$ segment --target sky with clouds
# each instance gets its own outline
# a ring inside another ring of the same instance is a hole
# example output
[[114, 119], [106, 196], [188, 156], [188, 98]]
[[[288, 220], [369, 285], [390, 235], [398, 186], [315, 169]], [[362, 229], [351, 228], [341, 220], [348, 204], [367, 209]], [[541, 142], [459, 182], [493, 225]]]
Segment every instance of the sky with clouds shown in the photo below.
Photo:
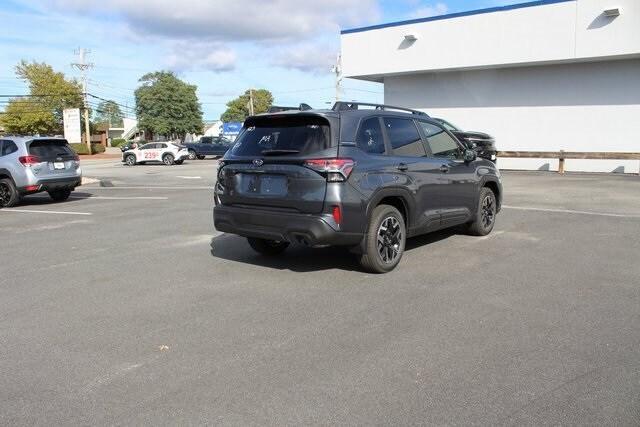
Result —
[[[70, 64], [75, 61], [74, 50], [79, 47], [91, 49], [89, 59], [95, 65], [89, 74], [89, 92], [133, 107], [133, 93], [141, 76], [147, 72], [166, 69], [176, 72], [182, 79], [198, 86], [198, 93], [206, 120], [217, 119], [225, 108], [225, 103], [250, 87], [271, 89], [277, 104], [296, 105], [304, 101], [315, 107], [327, 105], [334, 100], [334, 77], [330, 70], [339, 49], [339, 30], [356, 27], [522, 2], [502, 0], [190, 0], [0, 0], [0, 17], [3, 27], [0, 37], [0, 94], [26, 94], [25, 84], [14, 77], [13, 68], [21, 59], [43, 61], [70, 76], [78, 76]], [[342, 99], [382, 102], [382, 85], [345, 79]]]

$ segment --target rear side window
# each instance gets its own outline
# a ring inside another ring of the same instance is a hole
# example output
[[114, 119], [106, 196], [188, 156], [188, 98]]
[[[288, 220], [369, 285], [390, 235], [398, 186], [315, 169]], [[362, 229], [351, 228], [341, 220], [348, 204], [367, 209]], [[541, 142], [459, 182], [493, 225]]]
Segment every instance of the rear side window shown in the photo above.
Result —
[[385, 148], [382, 131], [378, 117], [374, 117], [364, 120], [361, 124], [356, 139], [356, 144], [358, 148], [370, 154], [382, 154], [385, 152]]
[[39, 157], [48, 158], [62, 156], [75, 155], [75, 154], [66, 141], [58, 140], [38, 140], [30, 143], [29, 148], [29, 154]]
[[0, 156], [5, 156], [13, 153], [17, 151], [18, 151], [18, 147], [16, 145], [13, 141], [5, 140], [0, 142], [1, 147]]
[[330, 128], [328, 122], [322, 118], [312, 117], [288, 117], [284, 118], [268, 118], [254, 120], [247, 124], [238, 137], [231, 153], [238, 156], [265, 156], [288, 155], [306, 155], [321, 151], [330, 147]]
[[419, 122], [426, 136], [431, 152], [434, 157], [441, 157], [453, 159], [459, 158], [461, 155], [460, 145], [448, 134], [440, 127], [426, 122]]
[[387, 132], [391, 145], [393, 154], [399, 156], [411, 156], [422, 157], [426, 156], [426, 152], [422, 142], [422, 140], [412, 119], [394, 118], [390, 118], [386, 117], [384, 121]]

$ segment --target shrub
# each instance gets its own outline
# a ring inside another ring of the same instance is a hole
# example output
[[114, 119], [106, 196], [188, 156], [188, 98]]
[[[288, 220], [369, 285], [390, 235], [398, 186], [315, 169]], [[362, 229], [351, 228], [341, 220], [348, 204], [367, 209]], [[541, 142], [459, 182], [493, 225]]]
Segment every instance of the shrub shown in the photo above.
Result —
[[111, 145], [113, 147], [118, 147], [122, 145], [126, 144], [127, 141], [125, 139], [121, 138], [114, 138], [113, 140], [112, 138]]
[[[89, 153], [87, 146], [83, 143], [77, 143], [73, 144], [69, 144], [72, 149], [79, 155], [88, 155]], [[96, 144], [91, 144], [91, 154], [97, 154], [105, 152], [105, 147], [101, 144], [94, 143]]]
[[105, 146], [101, 144], [91, 144], [92, 155], [93, 154], [97, 154], [104, 153], [105, 151]]

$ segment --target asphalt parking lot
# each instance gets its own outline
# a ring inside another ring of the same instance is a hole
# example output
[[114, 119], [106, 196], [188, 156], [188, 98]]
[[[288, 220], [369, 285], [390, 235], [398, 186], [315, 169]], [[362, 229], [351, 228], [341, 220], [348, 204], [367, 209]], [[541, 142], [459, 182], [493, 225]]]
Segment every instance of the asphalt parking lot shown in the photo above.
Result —
[[640, 179], [636, 176], [576, 175], [559, 176], [552, 173], [504, 173], [505, 206], [491, 235], [479, 238], [448, 231], [410, 240], [399, 268], [386, 275], [364, 274], [346, 250], [295, 247], [276, 260], [255, 255], [243, 239], [213, 230], [211, 212], [215, 161], [205, 160], [172, 167], [152, 166], [123, 167], [116, 161], [84, 162], [84, 174], [104, 181], [81, 187], [68, 202], [54, 204], [45, 196], [30, 196], [19, 207], [0, 210], [0, 425], [139, 424], [190, 424], [275, 425], [326, 424], [639, 425], [640, 417]]

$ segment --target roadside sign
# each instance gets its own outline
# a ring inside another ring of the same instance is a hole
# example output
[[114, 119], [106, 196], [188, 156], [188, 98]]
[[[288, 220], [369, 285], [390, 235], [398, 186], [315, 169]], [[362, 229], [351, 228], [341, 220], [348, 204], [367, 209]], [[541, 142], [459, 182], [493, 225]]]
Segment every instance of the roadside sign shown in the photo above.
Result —
[[63, 109], [63, 116], [64, 136], [66, 140], [70, 143], [82, 143], [81, 128], [80, 109], [75, 108], [73, 109]]

